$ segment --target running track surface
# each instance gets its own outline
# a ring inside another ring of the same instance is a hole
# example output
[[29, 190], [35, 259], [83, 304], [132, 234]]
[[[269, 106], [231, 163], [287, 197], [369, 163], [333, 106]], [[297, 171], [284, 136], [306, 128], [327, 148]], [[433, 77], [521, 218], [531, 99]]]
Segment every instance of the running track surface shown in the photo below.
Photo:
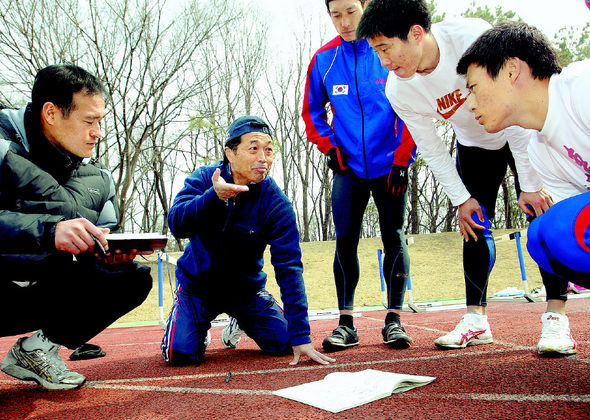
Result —
[[[169, 367], [164, 364], [158, 347], [164, 330], [158, 326], [108, 329], [91, 341], [106, 349], [107, 357], [87, 361], [67, 362], [70, 368], [86, 375], [89, 381], [80, 390], [51, 392], [39, 389], [36, 385], [14, 380], [0, 372], [0, 419], [11, 419], [300, 419], [477, 418], [513, 419], [544, 418], [590, 419], [590, 298], [569, 300], [568, 311], [573, 336], [578, 340], [578, 355], [562, 358], [540, 358], [535, 351], [541, 328], [540, 316], [544, 310], [545, 303], [507, 302], [490, 302], [488, 314], [495, 340], [494, 344], [469, 347], [463, 350], [437, 350], [433, 344], [435, 338], [453, 329], [465, 310], [418, 313], [403, 312], [402, 321], [414, 341], [410, 349], [396, 350], [383, 346], [380, 332], [385, 313], [381, 311], [364, 312], [355, 321], [362, 342], [358, 347], [334, 354], [338, 362], [325, 367], [307, 361], [290, 367], [291, 356], [271, 357], [261, 354], [252, 339], [242, 340], [236, 350], [225, 349], [220, 340], [221, 327], [212, 328], [212, 342], [200, 367]], [[338, 371], [360, 371], [368, 368], [403, 373], [438, 377], [432, 384], [335, 414], [272, 395], [271, 391], [323, 378], [328, 373]], [[312, 342], [319, 349], [322, 340], [336, 325], [336, 319], [312, 321]], [[17, 337], [0, 337], [0, 358], [4, 358]], [[70, 352], [62, 348], [61, 353], [65, 361]], [[233, 375], [226, 383], [228, 371]]]

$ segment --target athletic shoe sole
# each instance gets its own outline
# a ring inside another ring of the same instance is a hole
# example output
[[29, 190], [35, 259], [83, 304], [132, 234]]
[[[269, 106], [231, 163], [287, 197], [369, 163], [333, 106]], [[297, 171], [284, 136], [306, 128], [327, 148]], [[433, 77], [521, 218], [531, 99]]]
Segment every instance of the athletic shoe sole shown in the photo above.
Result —
[[554, 357], [569, 356], [573, 355], [577, 353], [577, 349], [563, 350], [559, 350], [551, 348], [547, 348], [543, 350], [537, 350], [537, 351], [540, 356], [547, 357]]
[[222, 341], [224, 345], [227, 349], [236, 349], [238, 345], [238, 343], [233, 344], [232, 342], [228, 340], [229, 341], [223, 341], [222, 339]]
[[412, 341], [410, 337], [406, 338], [398, 338], [387, 341], [384, 340], [383, 343], [392, 348], [401, 349], [409, 348], [410, 346], [411, 341]]
[[351, 347], [353, 347], [359, 345], [358, 341], [354, 343], [344, 344], [337, 344], [329, 342], [324, 341], [322, 344], [323, 349], [327, 352], [333, 352], [345, 350]]
[[49, 390], [64, 390], [80, 388], [85, 382], [85, 381], [80, 384], [64, 384], [58, 383], [58, 384], [47, 381], [30, 371], [26, 369], [16, 365], [8, 365], [6, 366], [2, 366], [1, 370], [6, 374], [15, 378], [20, 379], [26, 381], [30, 381], [35, 382], [43, 388]]
[[489, 344], [493, 343], [493, 339], [488, 339], [490, 340], [472, 340], [463, 345], [457, 344], [443, 344], [435, 342], [434, 344], [439, 348], [444, 349], [460, 349], [468, 347], [466, 346], [482, 345]]

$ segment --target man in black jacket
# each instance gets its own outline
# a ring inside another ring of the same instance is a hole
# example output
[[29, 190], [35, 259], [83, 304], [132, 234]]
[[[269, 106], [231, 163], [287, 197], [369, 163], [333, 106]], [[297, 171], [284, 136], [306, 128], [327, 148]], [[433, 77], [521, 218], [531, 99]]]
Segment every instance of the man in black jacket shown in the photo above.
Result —
[[[85, 343], [121, 316], [142, 303], [151, 289], [152, 281], [149, 268], [133, 261], [137, 253], [109, 250], [105, 236], [111, 229], [118, 229], [117, 211], [112, 176], [106, 168], [90, 158], [102, 134], [100, 125], [105, 113], [104, 88], [97, 78], [79, 67], [71, 65], [53, 65], [40, 70], [36, 76], [32, 91], [32, 102], [20, 110], [5, 109], [0, 111], [0, 264], [2, 268], [0, 318], [0, 337], [38, 330], [32, 336], [19, 338], [1, 364], [1, 371], [16, 378], [37, 382], [46, 389], [68, 389], [80, 387], [85, 381], [84, 375], [69, 371], [58, 352], [61, 345], [74, 349]], [[99, 253], [99, 242], [108, 253]]]

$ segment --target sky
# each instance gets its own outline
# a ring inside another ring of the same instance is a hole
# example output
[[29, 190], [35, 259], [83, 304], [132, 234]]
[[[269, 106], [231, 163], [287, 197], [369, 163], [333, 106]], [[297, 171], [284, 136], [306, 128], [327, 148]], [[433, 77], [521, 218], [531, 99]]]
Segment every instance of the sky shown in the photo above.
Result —
[[[518, 0], [514, 1], [500, 0], [475, 0], [476, 6], [488, 6], [493, 10], [500, 5], [504, 11], [512, 10], [526, 22], [537, 27], [550, 39], [564, 26], [573, 26], [581, 29], [590, 19], [590, 11], [583, 0], [563, 0], [559, 1], [541, 0]], [[271, 42], [279, 49], [288, 38], [292, 38], [294, 33], [301, 33], [306, 26], [317, 27], [321, 24], [327, 25], [326, 41], [336, 35], [326, 12], [324, 0], [249, 0], [254, 8], [259, 8], [260, 14], [269, 17]], [[469, 8], [473, 0], [437, 0], [437, 13], [445, 12], [447, 18], [454, 17], [459, 17], [462, 12]]]

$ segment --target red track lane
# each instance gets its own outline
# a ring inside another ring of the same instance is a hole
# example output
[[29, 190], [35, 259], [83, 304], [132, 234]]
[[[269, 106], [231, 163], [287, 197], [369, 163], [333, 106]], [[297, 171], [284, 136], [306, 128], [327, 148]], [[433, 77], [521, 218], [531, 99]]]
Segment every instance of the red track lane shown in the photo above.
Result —
[[[107, 357], [88, 361], [68, 362], [69, 367], [87, 376], [88, 383], [78, 391], [48, 392], [0, 373], [0, 419], [7, 419], [265, 419], [327, 419], [468, 418], [521, 419], [590, 418], [590, 299], [570, 299], [568, 310], [572, 332], [579, 345], [578, 355], [562, 358], [541, 358], [534, 352], [541, 328], [540, 316], [545, 307], [545, 303], [493, 302], [489, 304], [488, 314], [495, 340], [494, 344], [444, 352], [435, 348], [432, 340], [454, 328], [464, 310], [402, 314], [402, 321], [414, 341], [411, 349], [394, 350], [382, 345], [380, 332], [385, 312], [365, 312], [355, 321], [362, 344], [345, 352], [335, 353], [336, 363], [325, 367], [306, 361], [294, 367], [289, 365], [291, 357], [270, 357], [262, 355], [252, 339], [242, 340], [237, 350], [226, 350], [220, 342], [221, 327], [212, 328], [213, 341], [206, 354], [206, 361], [199, 367], [172, 368], [165, 365], [160, 354], [159, 345], [163, 331], [160, 327], [113, 328], [105, 331], [91, 341], [106, 349]], [[434, 376], [438, 379], [432, 384], [335, 414], [269, 394], [274, 390], [320, 379], [333, 371], [360, 371], [368, 368], [410, 374]], [[324, 336], [336, 326], [336, 320], [312, 321], [313, 342], [318, 348]], [[4, 357], [17, 337], [0, 337], [0, 359]], [[229, 382], [225, 382], [227, 371], [233, 373]], [[62, 356], [66, 359], [70, 352], [62, 349]]]

